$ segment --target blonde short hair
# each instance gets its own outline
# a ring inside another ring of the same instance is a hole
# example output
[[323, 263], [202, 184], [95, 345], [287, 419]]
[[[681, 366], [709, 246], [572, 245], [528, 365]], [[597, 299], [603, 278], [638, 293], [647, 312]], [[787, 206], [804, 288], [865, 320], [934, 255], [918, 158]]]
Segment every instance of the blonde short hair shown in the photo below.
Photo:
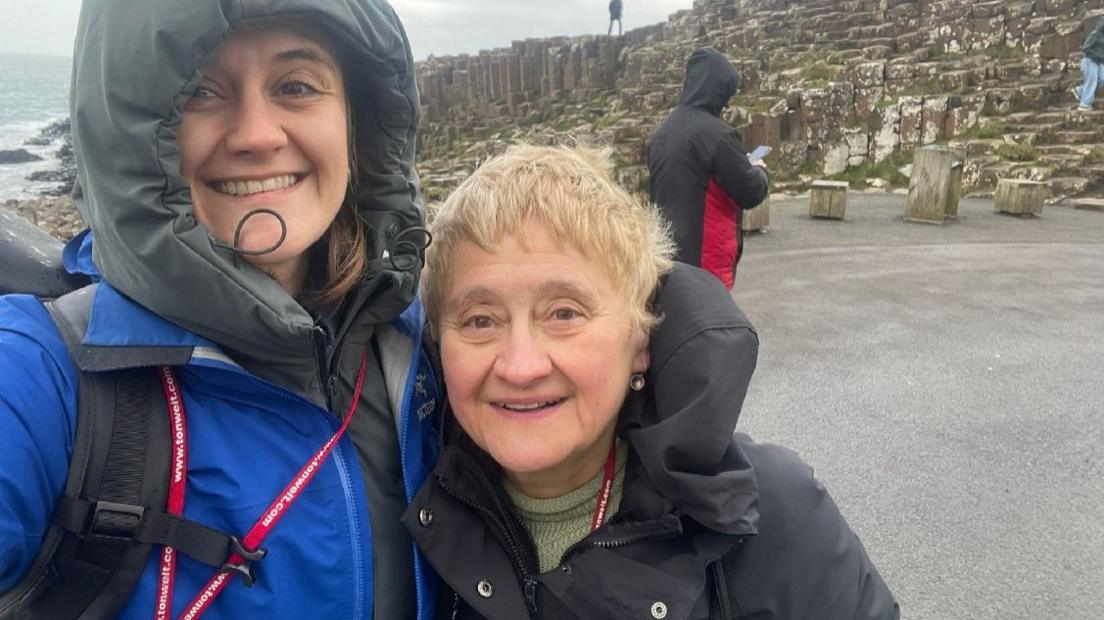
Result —
[[465, 180], [431, 216], [432, 243], [427, 252], [422, 284], [424, 299], [431, 326], [436, 329], [442, 316], [453, 251], [460, 244], [467, 241], [487, 250], [505, 235], [521, 233], [525, 220], [533, 218], [547, 225], [554, 237], [605, 267], [617, 291], [623, 295], [632, 315], [633, 327], [648, 332], [658, 320], [651, 312], [649, 302], [661, 276], [670, 270], [674, 248], [666, 223], [656, 208], [630, 195], [611, 178], [609, 152], [580, 147], [518, 145], [489, 160]]

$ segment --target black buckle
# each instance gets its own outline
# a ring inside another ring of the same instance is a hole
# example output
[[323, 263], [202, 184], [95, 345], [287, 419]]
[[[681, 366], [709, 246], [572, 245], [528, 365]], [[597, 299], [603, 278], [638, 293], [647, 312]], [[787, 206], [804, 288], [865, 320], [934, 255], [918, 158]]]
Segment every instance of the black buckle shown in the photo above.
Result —
[[104, 542], [125, 543], [134, 542], [138, 533], [144, 516], [145, 508], [141, 506], [104, 501], [98, 501], [94, 504], [92, 515], [85, 530], [84, 539], [96, 542]]
[[243, 558], [242, 562], [226, 562], [219, 568], [218, 572], [223, 573], [236, 573], [242, 577], [243, 583], [246, 587], [252, 587], [255, 582], [252, 570], [252, 563], [259, 561], [265, 557], [267, 553], [267, 549], [259, 548], [253, 551], [246, 550], [240, 540], [237, 536], [230, 536], [231, 554], [237, 554]]

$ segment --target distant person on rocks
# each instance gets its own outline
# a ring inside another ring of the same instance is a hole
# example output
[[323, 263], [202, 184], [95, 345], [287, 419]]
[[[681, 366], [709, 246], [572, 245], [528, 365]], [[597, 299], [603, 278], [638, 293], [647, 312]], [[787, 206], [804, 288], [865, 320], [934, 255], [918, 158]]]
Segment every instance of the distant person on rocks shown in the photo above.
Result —
[[618, 31], [619, 37], [622, 33], [622, 0], [611, 0], [609, 7], [610, 20], [607, 35], [611, 35], [614, 21], [616, 21], [618, 26]]
[[740, 86], [740, 72], [719, 52], [710, 48], [694, 50], [688, 61], [683, 92], [679, 103], [654, 133], [648, 146], [648, 161], [650, 173], [650, 197], [671, 223], [673, 236], [677, 246], [676, 260], [698, 266], [712, 273], [729, 289], [733, 288], [736, 267], [742, 253], [742, 234], [740, 219], [742, 209], [757, 207], [768, 195], [768, 173], [763, 161], [749, 162], [738, 131], [720, 118], [720, 114]]
[[1075, 96], [1079, 99], [1079, 111], [1088, 111], [1092, 109], [1096, 90], [1104, 73], [1104, 16], [1100, 16], [1094, 29], [1087, 38], [1082, 47], [1083, 57], [1081, 63], [1081, 70], [1083, 77], [1083, 83], [1074, 89]]

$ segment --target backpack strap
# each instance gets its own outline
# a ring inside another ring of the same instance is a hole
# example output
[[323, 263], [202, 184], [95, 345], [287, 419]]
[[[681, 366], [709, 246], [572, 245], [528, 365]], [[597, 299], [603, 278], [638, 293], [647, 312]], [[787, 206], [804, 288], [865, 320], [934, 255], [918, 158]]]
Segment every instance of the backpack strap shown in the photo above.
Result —
[[155, 545], [168, 545], [208, 565], [220, 567], [230, 552], [230, 535], [165, 512], [170, 461], [171, 433], [165, 397], [155, 366], [182, 364], [190, 357], [191, 347], [157, 349], [99, 348], [82, 345], [96, 284], [45, 303], [79, 371], [79, 407], [76, 433], [66, 484], [40, 549], [25, 577], [0, 599], [0, 619], [35, 619], [99, 618], [115, 616], [130, 598]]

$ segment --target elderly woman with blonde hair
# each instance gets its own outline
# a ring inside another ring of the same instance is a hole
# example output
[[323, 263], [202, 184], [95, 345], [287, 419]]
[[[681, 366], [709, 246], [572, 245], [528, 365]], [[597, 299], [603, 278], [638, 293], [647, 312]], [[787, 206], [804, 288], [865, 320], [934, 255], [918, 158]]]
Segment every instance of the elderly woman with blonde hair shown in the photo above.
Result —
[[756, 361], [758, 341], [753, 328], [716, 281], [699, 269], [671, 263], [672, 245], [657, 211], [632, 198], [611, 179], [603, 153], [578, 148], [518, 146], [487, 162], [458, 188], [436, 214], [423, 288], [431, 328], [438, 339], [448, 396], [443, 452], [435, 469], [418, 491], [403, 519], [417, 544], [444, 581], [437, 616], [455, 618], [896, 618], [897, 604], [860, 543], [809, 468], [787, 449], [755, 443], [733, 432]]

